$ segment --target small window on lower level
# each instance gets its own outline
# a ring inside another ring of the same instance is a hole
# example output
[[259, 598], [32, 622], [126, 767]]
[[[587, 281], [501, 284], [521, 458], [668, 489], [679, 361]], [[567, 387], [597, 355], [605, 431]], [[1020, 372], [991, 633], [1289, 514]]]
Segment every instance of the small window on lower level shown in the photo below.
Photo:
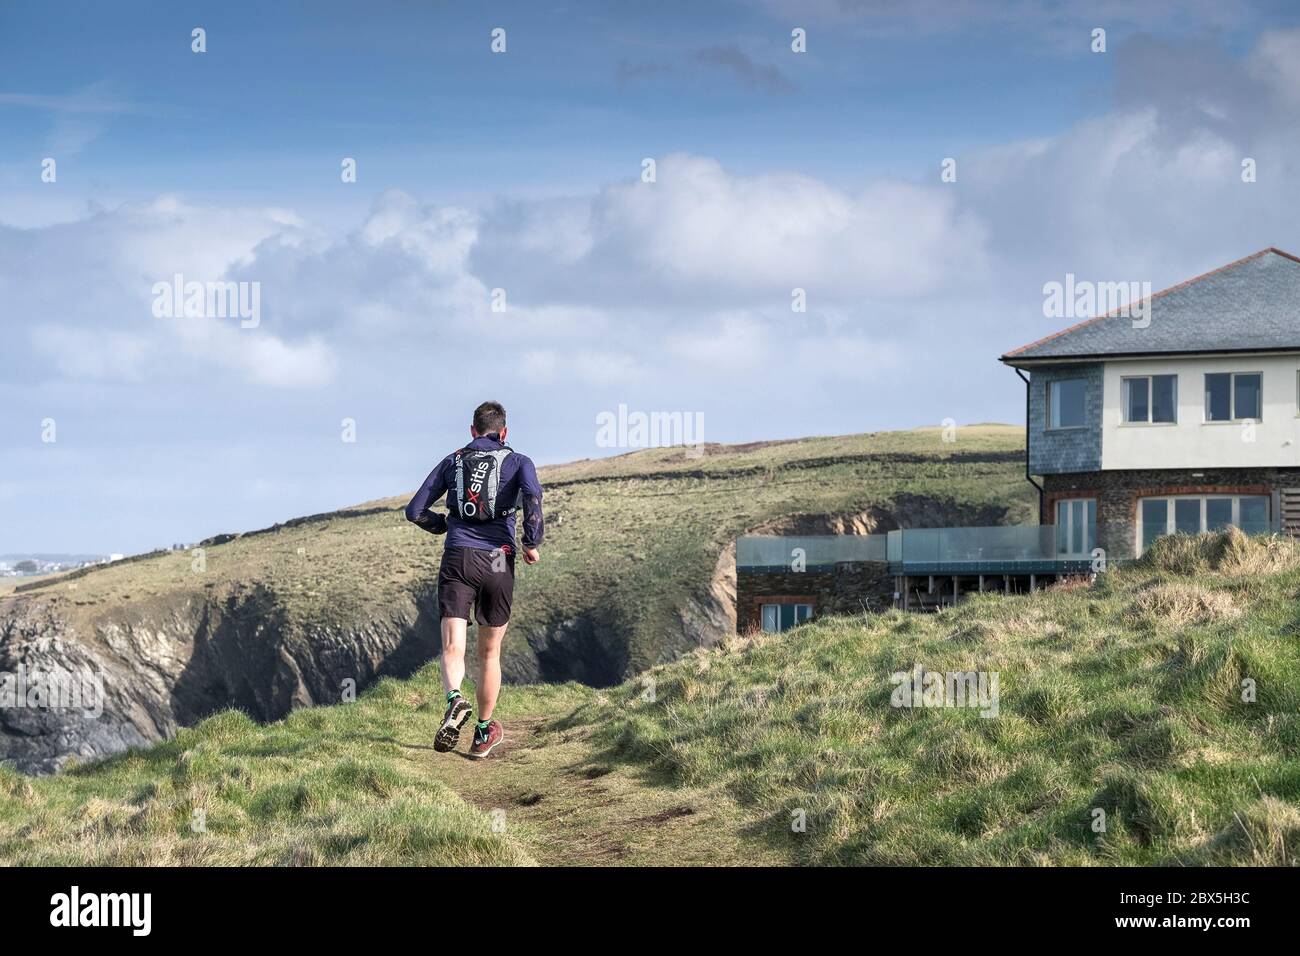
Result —
[[762, 604], [762, 631], [767, 632], [777, 632], [786, 630], [810, 619], [812, 615], [812, 606], [808, 604]]

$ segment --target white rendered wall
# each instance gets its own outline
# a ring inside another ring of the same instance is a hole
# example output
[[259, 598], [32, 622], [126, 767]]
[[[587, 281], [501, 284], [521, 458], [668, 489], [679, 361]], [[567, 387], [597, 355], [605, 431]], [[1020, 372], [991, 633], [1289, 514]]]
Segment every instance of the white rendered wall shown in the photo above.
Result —
[[[1297, 371], [1300, 367], [1300, 353], [1280, 356], [1245, 355], [1228, 357], [1118, 360], [1105, 362], [1103, 376], [1102, 470], [1162, 468], [1204, 468], [1300, 466], [1300, 417], [1297, 413]], [[1262, 372], [1262, 416], [1254, 427], [1253, 440], [1240, 422], [1205, 422], [1204, 375], [1208, 372]], [[1122, 423], [1122, 377], [1173, 373], [1178, 375], [1178, 421], [1174, 424], [1126, 424]]]

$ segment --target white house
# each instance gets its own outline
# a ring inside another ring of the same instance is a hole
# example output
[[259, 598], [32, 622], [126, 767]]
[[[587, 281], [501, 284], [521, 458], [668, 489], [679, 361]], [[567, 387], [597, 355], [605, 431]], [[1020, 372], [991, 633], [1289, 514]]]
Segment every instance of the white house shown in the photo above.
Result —
[[1233, 523], [1252, 533], [1277, 528], [1300, 531], [1300, 258], [1269, 248], [1152, 296], [1144, 318], [1115, 312], [1083, 322], [1004, 355], [1000, 360], [1018, 370], [1027, 385], [1027, 471], [1042, 495], [1042, 522], [1056, 525], [1061, 553], [1084, 554], [1099, 545], [1116, 558], [1136, 555], [1160, 534], [1211, 530]]

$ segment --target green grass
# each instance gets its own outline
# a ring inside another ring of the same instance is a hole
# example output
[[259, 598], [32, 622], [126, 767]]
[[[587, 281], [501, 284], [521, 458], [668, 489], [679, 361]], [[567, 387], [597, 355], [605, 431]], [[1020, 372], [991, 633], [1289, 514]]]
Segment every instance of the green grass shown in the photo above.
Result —
[[[408, 681], [383, 680], [354, 703], [297, 711], [283, 721], [260, 726], [238, 711], [225, 711], [181, 732], [171, 741], [47, 777], [29, 778], [0, 766], [0, 863], [31, 865], [527, 865], [533, 859], [494, 825], [492, 819], [438, 779], [428, 759], [433, 729], [443, 709], [437, 669], [430, 667]], [[586, 691], [573, 685], [533, 689], [527, 700], [559, 708], [571, 707]]]
[[[1106, 574], [1092, 587], [1060, 587], [1022, 598], [979, 596], [941, 614], [822, 619], [780, 636], [757, 636], [653, 670], [654, 702], [635, 681], [573, 718], [596, 726], [608, 758], [655, 769], [664, 786], [719, 785], [752, 816], [753, 832], [803, 863], [913, 865], [1295, 863], [1300, 846], [1300, 613], [1296, 547], [1288, 542], [1255, 543], [1231, 534], [1163, 542], [1144, 563]], [[976, 709], [893, 708], [889, 676], [919, 665], [927, 670], [998, 672], [1000, 716], [983, 718]], [[1242, 702], [1242, 680], [1255, 681], [1256, 701]], [[1098, 808], [1105, 813], [1105, 832], [1092, 828]], [[802, 811], [807, 831], [795, 833], [791, 822]]]
[[[602, 692], [572, 684], [505, 689], [500, 711], [511, 749], [483, 763], [432, 753], [428, 745], [442, 703], [435, 665], [406, 681], [383, 681], [355, 703], [300, 711], [275, 724], [258, 726], [236, 713], [221, 714], [156, 747], [45, 779], [0, 772], [0, 863], [265, 863], [312, 864], [747, 863], [949, 865], [1294, 864], [1300, 847], [1300, 554], [1293, 542], [1228, 534], [1162, 540], [1141, 563], [1110, 571], [1090, 586], [1076, 582], [1018, 598], [982, 594], [939, 614], [820, 619], [781, 635], [743, 635]], [[892, 674], [919, 665], [929, 670], [997, 672], [1000, 712], [891, 707]], [[191, 830], [195, 809], [206, 813], [206, 833]], [[1244, 679], [1254, 681], [1255, 701], [1241, 699]], [[1105, 832], [1093, 830], [1096, 809], [1105, 812]], [[509, 825], [491, 825], [499, 807]]]

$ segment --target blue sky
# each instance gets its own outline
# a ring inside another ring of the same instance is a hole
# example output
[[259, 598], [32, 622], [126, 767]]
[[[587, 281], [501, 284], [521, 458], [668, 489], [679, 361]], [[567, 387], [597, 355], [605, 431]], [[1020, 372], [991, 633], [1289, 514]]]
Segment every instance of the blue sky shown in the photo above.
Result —
[[[1041, 315], [1041, 285], [1066, 274], [1167, 285], [1268, 245], [1296, 249], [1300, 32], [1287, 4], [769, 1], [713, 3], [410, 3], [0, 3], [0, 551], [138, 551], [407, 491], [462, 438], [470, 408], [489, 395], [507, 403], [517, 446], [544, 463], [625, 451], [596, 446], [595, 415], [618, 408], [702, 412], [708, 441], [734, 441], [1020, 418], [1023, 387], [996, 355], [1054, 329]], [[190, 280], [258, 282], [263, 312], [255, 330], [223, 318], [161, 319], [151, 313], [151, 286], [181, 272]], [[1240, 182], [1241, 158], [1259, 161], [1258, 182]], [[789, 311], [793, 287], [807, 289], [808, 312]], [[957, 182], [939, 182], [943, 158], [957, 158]], [[357, 159], [357, 183], [340, 181], [342, 158]], [[1107, 29], [1107, 52], [1090, 51], [1092, 28]], [[489, 51], [492, 28], [506, 29], [506, 53]], [[792, 28], [807, 30], [807, 53], [791, 52]], [[656, 183], [639, 181], [643, 158], [658, 162]], [[493, 288], [507, 290], [506, 313], [489, 310]], [[207, 53], [191, 52], [193, 28], [207, 30]], [[57, 181], [41, 181], [43, 159], [57, 161]], [[356, 421], [356, 442], [341, 441], [342, 420]]]
[[[804, 21], [743, 3], [638, 5], [412, 3], [355, 3], [63, 5], [77, 14], [54, 19], [43, 4], [12, 4], [5, 15], [5, 54], [13, 91], [50, 99], [82, 97], [101, 111], [76, 114], [102, 133], [69, 169], [105, 188], [142, 193], [180, 189], [191, 195], [290, 197], [315, 204], [356, 201], [339, 195], [334, 167], [320, 162], [321, 155], [365, 153], [371, 187], [421, 188], [457, 198], [579, 189], [622, 176], [642, 155], [684, 151], [715, 157], [739, 172], [791, 168], [846, 184], [869, 172], [914, 176], [940, 152], [982, 142], [1044, 135], [1099, 101], [1110, 71], [1105, 58], [1088, 59], [1086, 31], [1076, 51], [1061, 48], [1079, 38], [1051, 25], [1008, 36], [1000, 28], [932, 24], [912, 37], [811, 19], [812, 56], [792, 56], [787, 26]], [[38, 149], [51, 140], [49, 110], [11, 108], [4, 119], [16, 142]], [[189, 31], [198, 23], [208, 30], [212, 43], [203, 57], [190, 52]], [[507, 56], [488, 56], [488, 36], [494, 26], [508, 28]]]

